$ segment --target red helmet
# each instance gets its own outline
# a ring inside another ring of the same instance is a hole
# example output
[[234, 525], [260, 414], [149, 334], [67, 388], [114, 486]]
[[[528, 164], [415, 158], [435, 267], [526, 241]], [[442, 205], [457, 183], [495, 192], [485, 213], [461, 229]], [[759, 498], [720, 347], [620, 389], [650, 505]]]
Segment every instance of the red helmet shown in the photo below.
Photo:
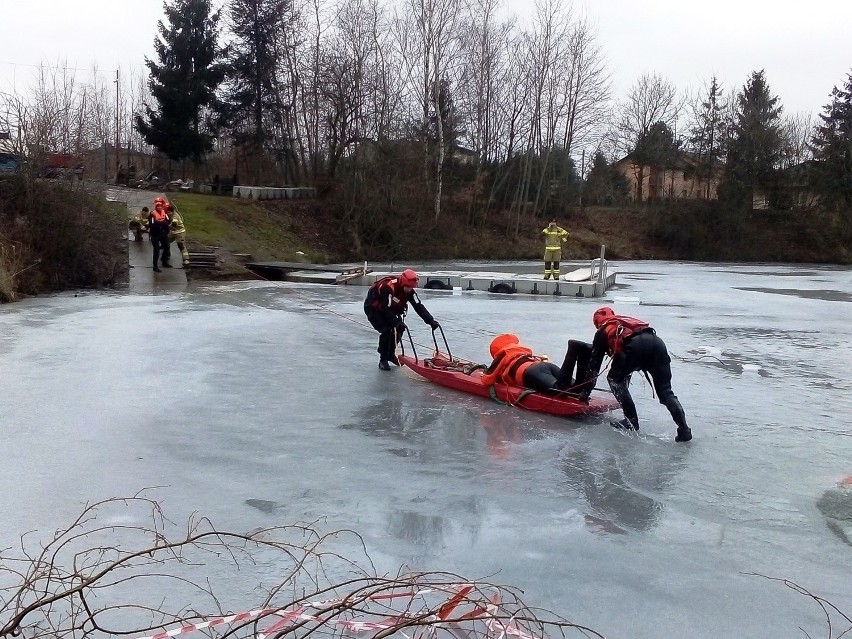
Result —
[[411, 288], [417, 288], [419, 279], [417, 273], [411, 269], [405, 269], [402, 273], [398, 278], [398, 280], [403, 286]]
[[604, 322], [613, 317], [615, 317], [614, 311], [609, 307], [601, 307], [594, 312], [593, 317], [593, 323], [595, 328], [599, 328]]
[[500, 334], [491, 341], [490, 347], [490, 351], [492, 358], [497, 356], [498, 353], [507, 347], [519, 343], [519, 337], [514, 334]]

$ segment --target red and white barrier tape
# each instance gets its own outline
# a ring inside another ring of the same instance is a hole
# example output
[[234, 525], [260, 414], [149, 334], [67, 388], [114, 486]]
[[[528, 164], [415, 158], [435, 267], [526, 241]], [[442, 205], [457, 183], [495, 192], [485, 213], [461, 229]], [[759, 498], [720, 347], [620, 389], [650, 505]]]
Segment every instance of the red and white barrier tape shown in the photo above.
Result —
[[193, 632], [218, 625], [228, 624], [243, 621], [247, 621], [265, 614], [273, 614], [278, 611], [275, 609], [260, 609], [232, 615], [214, 618], [207, 621], [194, 624], [187, 624], [175, 629], [158, 633], [140, 639], [165, 639]]
[[[390, 629], [412, 617], [405, 613], [372, 621], [363, 621], [347, 619], [324, 619], [308, 613], [309, 609], [322, 610], [346, 601], [342, 598], [307, 603], [289, 611], [277, 608], [264, 608], [216, 618], [194, 624], [186, 624], [177, 628], [137, 639], [166, 639], [216, 626], [247, 621], [266, 616], [281, 617], [257, 635], [258, 639], [264, 639], [296, 622], [303, 621], [312, 621], [322, 625], [333, 626], [353, 632], [366, 632]], [[380, 594], [365, 599], [374, 602], [405, 597], [412, 599], [417, 596], [439, 592], [454, 592], [453, 596], [444, 603], [430, 621], [434, 624], [451, 617], [456, 608], [463, 603], [474, 587], [468, 583], [449, 588], [427, 588], [416, 591]], [[543, 639], [524, 630], [513, 621], [505, 623], [489, 617], [485, 622], [488, 633], [492, 639], [504, 639], [508, 636], [517, 639]], [[473, 609], [453, 621], [471, 621], [494, 615], [500, 600], [499, 593], [495, 593], [487, 603], [477, 603]]]

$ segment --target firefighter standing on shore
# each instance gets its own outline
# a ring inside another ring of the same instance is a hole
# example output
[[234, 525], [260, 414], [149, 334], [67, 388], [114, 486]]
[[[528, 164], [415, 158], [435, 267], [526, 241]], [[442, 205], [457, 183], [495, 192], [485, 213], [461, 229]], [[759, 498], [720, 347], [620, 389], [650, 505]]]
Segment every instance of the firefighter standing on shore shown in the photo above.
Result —
[[557, 225], [556, 220], [552, 220], [546, 228], [541, 231], [545, 238], [544, 267], [544, 279], [547, 280], [552, 276], [554, 280], [558, 280], [560, 276], [560, 265], [562, 249], [562, 245], [568, 240], [569, 232]]
[[189, 262], [189, 254], [185, 244], [186, 230], [183, 219], [181, 215], [172, 203], [167, 203], [166, 208], [167, 212], [171, 221], [169, 237], [169, 242], [176, 242], [178, 248], [182, 257], [182, 262], [184, 267], [188, 266]]

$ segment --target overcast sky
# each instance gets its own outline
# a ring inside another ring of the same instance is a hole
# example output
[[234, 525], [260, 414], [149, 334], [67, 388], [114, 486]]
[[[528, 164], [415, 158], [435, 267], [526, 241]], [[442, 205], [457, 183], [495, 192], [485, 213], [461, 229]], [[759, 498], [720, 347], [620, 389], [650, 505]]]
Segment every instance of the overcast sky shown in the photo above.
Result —
[[[787, 113], [806, 111], [816, 115], [827, 102], [831, 88], [842, 83], [852, 68], [852, 0], [638, 0], [575, 0], [575, 6], [597, 26], [599, 41], [613, 77], [614, 98], [621, 97], [641, 74], [657, 72], [672, 81], [681, 91], [699, 86], [714, 73], [726, 88], [741, 87], [752, 70], [765, 69], [771, 90], [780, 97]], [[106, 73], [113, 74], [116, 67], [143, 73], [144, 56], [153, 56], [152, 44], [158, 19], [162, 18], [162, 0], [0, 0], [0, 29], [3, 45], [0, 49], [0, 91], [27, 84], [39, 62], [66, 61], [84, 77], [95, 62]], [[509, 0], [509, 10], [519, 14], [531, 12], [534, 0]]]

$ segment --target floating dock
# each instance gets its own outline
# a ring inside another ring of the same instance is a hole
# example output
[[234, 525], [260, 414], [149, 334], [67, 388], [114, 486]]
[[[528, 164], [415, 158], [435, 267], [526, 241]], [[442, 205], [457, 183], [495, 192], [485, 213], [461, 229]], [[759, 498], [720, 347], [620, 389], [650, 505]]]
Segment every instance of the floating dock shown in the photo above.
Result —
[[[602, 256], [590, 261], [589, 266], [575, 269], [562, 275], [558, 280], [544, 280], [540, 275], [484, 271], [432, 270], [419, 269], [420, 289], [455, 291], [477, 291], [501, 294], [523, 294], [580, 297], [600, 297], [615, 284], [617, 272], [609, 268]], [[245, 265], [252, 271], [268, 280], [337, 285], [369, 286], [379, 279], [399, 272], [375, 271], [365, 263], [361, 265], [320, 265], [286, 262], [256, 262]]]

